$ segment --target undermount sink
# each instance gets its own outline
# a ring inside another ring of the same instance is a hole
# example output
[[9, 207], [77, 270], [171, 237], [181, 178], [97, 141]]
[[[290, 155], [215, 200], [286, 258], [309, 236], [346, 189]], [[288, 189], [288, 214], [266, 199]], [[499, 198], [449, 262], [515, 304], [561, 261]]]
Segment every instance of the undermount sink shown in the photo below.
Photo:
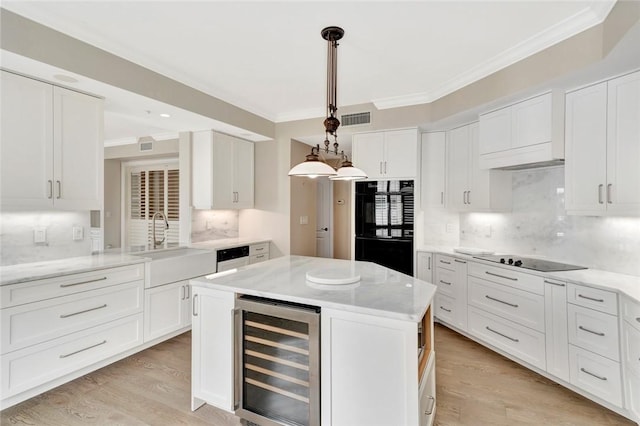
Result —
[[191, 248], [187, 247], [177, 247], [179, 248], [164, 249], [135, 253], [131, 255], [152, 259], [146, 265], [146, 273], [149, 277], [148, 286], [152, 287], [179, 281], [181, 281], [216, 272], [216, 252], [211, 250]]

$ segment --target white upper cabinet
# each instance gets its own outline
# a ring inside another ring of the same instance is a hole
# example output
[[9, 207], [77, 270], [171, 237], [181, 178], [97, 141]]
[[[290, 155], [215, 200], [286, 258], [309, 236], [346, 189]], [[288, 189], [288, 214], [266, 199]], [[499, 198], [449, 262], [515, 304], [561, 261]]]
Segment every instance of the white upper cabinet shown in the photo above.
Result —
[[566, 209], [570, 214], [602, 215], [606, 214], [636, 216], [640, 214], [640, 126], [640, 71], [628, 75], [571, 92], [566, 95], [566, 127], [567, 155], [565, 171], [566, 193], [565, 197]]
[[479, 168], [478, 135], [478, 123], [473, 123], [450, 130], [447, 135], [447, 177], [448, 206], [451, 210], [462, 211], [490, 212], [495, 211], [510, 211], [512, 196], [511, 172], [498, 170], [484, 170]]
[[254, 204], [254, 148], [253, 143], [227, 135], [211, 131], [193, 132], [192, 164], [193, 180], [193, 206], [198, 209], [235, 209], [252, 208]]
[[365, 171], [369, 179], [415, 179], [417, 175], [418, 136], [417, 129], [406, 129], [369, 133], [354, 134], [352, 142], [353, 162], [355, 166]]
[[446, 132], [434, 132], [432, 133], [423, 133], [421, 139], [421, 187], [422, 191], [421, 196], [422, 208], [444, 207], [446, 198], [445, 188], [446, 166]]
[[480, 115], [479, 166], [484, 169], [493, 168], [520, 168], [535, 163], [554, 163], [564, 159], [564, 98], [560, 92], [549, 92], [485, 114]]
[[56, 208], [74, 210], [99, 210], [102, 204], [103, 136], [103, 100], [39, 81], [1, 71], [1, 136], [2, 144], [0, 150], [2, 207], [27, 208]]

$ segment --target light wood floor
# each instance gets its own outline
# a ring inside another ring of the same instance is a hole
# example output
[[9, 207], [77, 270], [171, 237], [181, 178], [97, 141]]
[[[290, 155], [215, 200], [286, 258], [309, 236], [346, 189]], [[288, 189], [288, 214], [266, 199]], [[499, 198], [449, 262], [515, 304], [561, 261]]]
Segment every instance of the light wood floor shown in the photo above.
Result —
[[[190, 412], [190, 332], [175, 338], [5, 410], [0, 413], [0, 425], [52, 425], [56, 426], [93, 425], [215, 425], [223, 426], [240, 425], [240, 421], [233, 416], [209, 406], [204, 406], [194, 412]], [[437, 425], [599, 425], [632, 425], [635, 424], [481, 346], [442, 326], [436, 326], [435, 335], [437, 358]]]

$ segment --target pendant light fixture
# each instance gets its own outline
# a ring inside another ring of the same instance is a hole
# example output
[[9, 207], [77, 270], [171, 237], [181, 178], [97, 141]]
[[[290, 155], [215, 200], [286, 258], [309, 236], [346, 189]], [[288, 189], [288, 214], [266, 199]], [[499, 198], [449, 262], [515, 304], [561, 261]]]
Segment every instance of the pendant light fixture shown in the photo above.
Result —
[[[304, 176], [314, 178], [320, 176], [328, 176], [333, 180], [351, 180], [366, 179], [367, 175], [361, 170], [353, 166], [343, 151], [340, 151], [342, 162], [337, 171], [319, 158], [323, 150], [325, 154], [332, 153], [338, 156], [339, 146], [337, 139], [337, 132], [340, 122], [335, 115], [337, 111], [337, 53], [338, 41], [344, 36], [344, 31], [341, 27], [332, 26], [324, 28], [321, 32], [323, 39], [327, 40], [328, 49], [327, 54], [327, 106], [326, 117], [324, 121], [325, 135], [324, 147], [321, 151], [319, 144], [311, 148], [311, 153], [307, 155], [305, 161], [293, 167], [289, 172], [288, 176]], [[329, 136], [333, 136], [333, 149], [329, 149]]]

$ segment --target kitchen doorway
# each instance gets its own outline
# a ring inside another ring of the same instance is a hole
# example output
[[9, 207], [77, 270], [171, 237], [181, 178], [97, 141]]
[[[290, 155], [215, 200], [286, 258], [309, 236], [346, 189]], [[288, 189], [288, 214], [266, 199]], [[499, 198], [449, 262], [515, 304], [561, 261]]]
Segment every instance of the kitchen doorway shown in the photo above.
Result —
[[316, 257], [333, 258], [333, 182], [325, 178], [317, 179], [316, 204]]

